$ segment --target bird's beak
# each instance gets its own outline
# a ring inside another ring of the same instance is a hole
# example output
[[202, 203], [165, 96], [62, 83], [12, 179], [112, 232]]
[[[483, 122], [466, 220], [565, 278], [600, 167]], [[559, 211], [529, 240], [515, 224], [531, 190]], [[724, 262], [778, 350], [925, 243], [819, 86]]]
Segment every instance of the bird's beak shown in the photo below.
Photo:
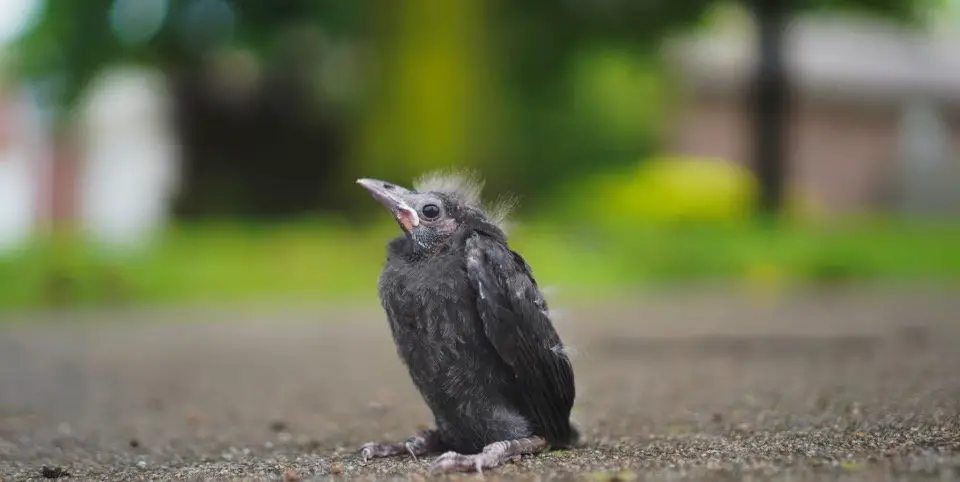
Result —
[[403, 187], [377, 179], [361, 178], [356, 182], [369, 191], [372, 196], [383, 205], [396, 217], [397, 221], [405, 231], [409, 231], [418, 226], [420, 222], [419, 217], [416, 210], [410, 206], [406, 200], [413, 193]]

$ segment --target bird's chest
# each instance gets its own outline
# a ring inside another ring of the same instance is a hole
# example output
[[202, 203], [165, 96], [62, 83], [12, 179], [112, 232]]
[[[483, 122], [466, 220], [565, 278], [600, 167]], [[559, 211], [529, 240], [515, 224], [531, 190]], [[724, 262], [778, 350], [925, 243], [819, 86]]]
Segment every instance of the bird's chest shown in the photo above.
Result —
[[473, 307], [472, 291], [469, 287], [464, 265], [456, 256], [445, 255], [418, 263], [388, 263], [381, 273], [379, 280], [379, 294], [383, 305], [392, 322], [422, 330], [430, 330], [458, 309]]
[[386, 267], [380, 277], [380, 296], [389, 321], [399, 354], [406, 364], [416, 371], [418, 375], [426, 377], [440, 376], [445, 369], [460, 360], [479, 344], [480, 326], [475, 306], [475, 295], [469, 287], [465, 271], [458, 263], [444, 260], [449, 262], [426, 263], [415, 267]]

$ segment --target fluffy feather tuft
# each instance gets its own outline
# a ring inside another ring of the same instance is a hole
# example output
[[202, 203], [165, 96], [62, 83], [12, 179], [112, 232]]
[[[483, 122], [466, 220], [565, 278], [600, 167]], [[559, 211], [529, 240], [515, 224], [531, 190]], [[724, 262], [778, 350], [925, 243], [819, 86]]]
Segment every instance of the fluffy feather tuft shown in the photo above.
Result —
[[481, 197], [484, 181], [475, 171], [465, 170], [439, 170], [428, 173], [418, 178], [414, 183], [414, 189], [419, 192], [440, 192], [454, 197], [459, 201], [484, 213], [488, 220], [506, 232], [509, 225], [509, 216], [518, 204], [518, 198], [514, 196], [501, 196], [494, 202], [485, 206], [482, 201]]
[[461, 202], [475, 206], [481, 206], [481, 192], [485, 183], [476, 172], [469, 170], [437, 170], [425, 174], [414, 181], [414, 189], [419, 192], [439, 192], [456, 197]]

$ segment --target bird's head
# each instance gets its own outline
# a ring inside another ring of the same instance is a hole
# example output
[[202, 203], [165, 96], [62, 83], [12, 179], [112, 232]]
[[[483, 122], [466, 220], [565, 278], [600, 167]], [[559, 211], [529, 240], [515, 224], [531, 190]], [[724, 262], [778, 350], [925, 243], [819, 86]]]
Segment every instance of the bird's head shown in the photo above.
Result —
[[502, 200], [491, 209], [485, 209], [480, 203], [480, 191], [483, 184], [476, 177], [457, 173], [434, 173], [418, 179], [412, 190], [389, 182], [368, 178], [358, 179], [357, 183], [362, 186], [393, 215], [415, 250], [425, 252], [433, 252], [449, 242], [457, 233], [474, 228], [497, 230], [502, 236], [504, 219], [513, 204], [511, 200]]

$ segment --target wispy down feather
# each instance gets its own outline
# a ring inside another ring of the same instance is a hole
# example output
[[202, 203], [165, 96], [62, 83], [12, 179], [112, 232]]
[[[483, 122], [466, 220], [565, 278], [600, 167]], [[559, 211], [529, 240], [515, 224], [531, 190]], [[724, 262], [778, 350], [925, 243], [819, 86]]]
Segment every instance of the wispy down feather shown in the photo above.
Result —
[[505, 232], [509, 226], [508, 217], [519, 202], [515, 196], [500, 196], [492, 203], [484, 205], [481, 197], [484, 181], [477, 173], [469, 170], [440, 170], [425, 174], [414, 182], [414, 189], [419, 192], [439, 192], [452, 196], [462, 203], [482, 212], [490, 222], [496, 225]]
[[468, 170], [439, 170], [426, 173], [414, 181], [414, 189], [419, 192], [441, 192], [456, 197], [460, 202], [476, 206], [481, 205], [481, 193], [485, 182], [475, 172]]

